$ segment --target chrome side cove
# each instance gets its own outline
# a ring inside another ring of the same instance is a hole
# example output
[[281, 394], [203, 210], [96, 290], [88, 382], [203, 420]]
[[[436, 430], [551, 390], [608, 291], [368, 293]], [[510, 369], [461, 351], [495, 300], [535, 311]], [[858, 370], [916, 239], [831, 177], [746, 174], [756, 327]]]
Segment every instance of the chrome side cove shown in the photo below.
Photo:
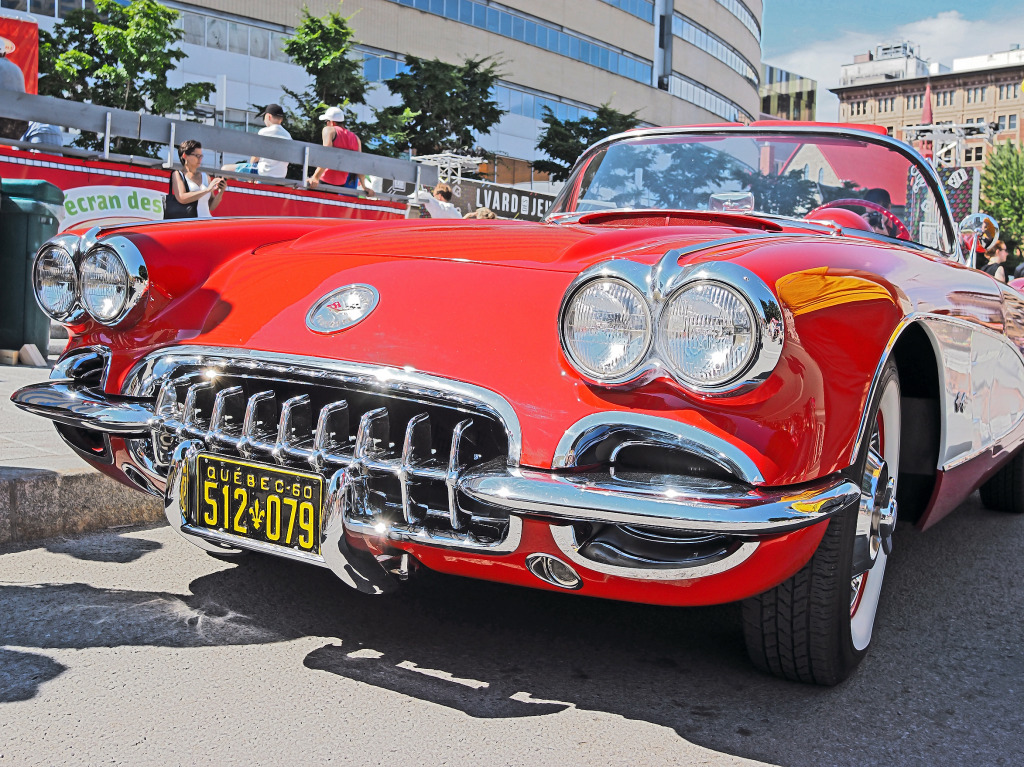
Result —
[[756, 488], [714, 480], [674, 475], [644, 476], [638, 479], [606, 472], [559, 474], [516, 468], [506, 468], [492, 464], [467, 471], [461, 484], [462, 490], [472, 499], [520, 514], [534, 514], [563, 520], [600, 522], [739, 536], [755, 536], [787, 532], [820, 523], [842, 508], [860, 501], [860, 488], [850, 481], [836, 475], [796, 487], [774, 488]]
[[554, 469], [572, 468], [578, 465], [578, 458], [588, 450], [605, 441], [615, 444], [626, 439], [643, 442], [656, 446], [682, 450], [709, 460], [747, 484], [758, 485], [764, 484], [764, 477], [752, 459], [732, 444], [692, 425], [661, 417], [624, 411], [598, 413], [587, 416], [570, 426], [559, 441], [552, 463]]
[[760, 545], [757, 541], [744, 542], [733, 552], [724, 558], [708, 563], [685, 567], [666, 569], [623, 567], [595, 561], [585, 557], [579, 553], [581, 544], [577, 541], [574, 529], [571, 525], [557, 525], [551, 524], [550, 529], [553, 540], [563, 555], [581, 569], [593, 571], [608, 575], [639, 580], [672, 581], [700, 578], [724, 572], [740, 564], [750, 558]]
[[[904, 331], [912, 324], [919, 324], [931, 341], [939, 375], [941, 429], [938, 468], [947, 471], [968, 461], [1001, 442], [1024, 423], [1024, 360], [1019, 349], [1004, 335], [977, 323], [950, 316], [916, 312], [906, 316], [894, 330], [879, 362], [865, 402], [871, 402], [880, 375]], [[851, 466], [860, 453], [870, 428], [865, 407], [849, 459]]]

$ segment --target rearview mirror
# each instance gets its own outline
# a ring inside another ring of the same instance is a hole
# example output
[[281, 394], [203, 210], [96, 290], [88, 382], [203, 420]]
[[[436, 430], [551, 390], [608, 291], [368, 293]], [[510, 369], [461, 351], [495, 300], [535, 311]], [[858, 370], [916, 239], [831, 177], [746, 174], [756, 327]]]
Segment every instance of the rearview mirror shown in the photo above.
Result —
[[972, 268], [976, 268], [976, 253], [980, 244], [982, 250], [986, 250], [999, 238], [999, 225], [992, 216], [982, 213], [975, 213], [967, 216], [959, 225], [959, 232], [962, 246], [965, 251], [966, 264]]

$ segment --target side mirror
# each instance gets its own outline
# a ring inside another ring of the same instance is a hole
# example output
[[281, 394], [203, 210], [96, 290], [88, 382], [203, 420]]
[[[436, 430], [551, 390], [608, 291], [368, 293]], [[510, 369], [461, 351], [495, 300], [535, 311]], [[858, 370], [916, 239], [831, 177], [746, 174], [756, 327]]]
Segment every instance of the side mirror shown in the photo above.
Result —
[[999, 225], [992, 216], [982, 213], [974, 213], [963, 219], [959, 226], [959, 233], [966, 258], [966, 264], [972, 268], [976, 268], [976, 252], [980, 244], [982, 250], [987, 250], [999, 237]]

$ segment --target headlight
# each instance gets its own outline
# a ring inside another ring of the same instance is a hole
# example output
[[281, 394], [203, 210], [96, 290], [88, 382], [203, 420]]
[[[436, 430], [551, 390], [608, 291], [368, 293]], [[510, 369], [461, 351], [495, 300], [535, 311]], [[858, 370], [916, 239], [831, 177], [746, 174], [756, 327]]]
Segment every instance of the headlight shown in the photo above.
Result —
[[131, 242], [123, 238], [112, 238], [103, 244], [90, 250], [82, 261], [79, 269], [81, 300], [86, 311], [99, 323], [112, 326], [121, 324], [133, 318], [143, 306], [142, 301], [148, 290], [148, 274], [141, 255]]
[[662, 313], [660, 323], [660, 339], [665, 361], [682, 381], [697, 388], [713, 388], [726, 384], [744, 372], [757, 352], [759, 343], [757, 320], [749, 302], [737, 291], [721, 283], [697, 281], [685, 285], [672, 296]]
[[33, 284], [35, 295], [40, 306], [50, 318], [59, 321], [66, 319], [74, 310], [78, 296], [78, 280], [72, 255], [62, 247], [50, 246], [43, 249], [35, 260], [33, 271]]
[[98, 322], [109, 323], [115, 320], [124, 309], [128, 295], [128, 277], [126, 268], [114, 252], [104, 249], [94, 249], [84, 260], [81, 267], [82, 300], [86, 309]]
[[652, 334], [650, 310], [644, 297], [637, 289], [619, 279], [598, 279], [583, 286], [570, 298], [562, 313], [561, 329], [563, 346], [574, 367], [589, 378], [603, 382], [622, 380], [642, 362], [650, 346]]

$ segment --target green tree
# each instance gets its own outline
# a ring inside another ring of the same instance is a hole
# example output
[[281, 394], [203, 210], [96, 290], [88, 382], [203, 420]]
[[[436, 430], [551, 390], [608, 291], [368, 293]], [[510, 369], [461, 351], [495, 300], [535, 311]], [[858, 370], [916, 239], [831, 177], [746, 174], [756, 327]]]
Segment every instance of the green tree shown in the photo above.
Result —
[[545, 153], [551, 160], [538, 160], [533, 163], [534, 170], [549, 173], [554, 181], [563, 181], [567, 179], [574, 164], [585, 149], [600, 139], [637, 127], [640, 123], [636, 112], [623, 113], [611, 108], [607, 103], [598, 107], [595, 117], [585, 117], [575, 121], [570, 120], [560, 121], [550, 109], [545, 107], [543, 121], [545, 125], [537, 144], [537, 149]]
[[[198, 102], [207, 98], [215, 87], [210, 83], [187, 83], [179, 88], [168, 87], [167, 76], [186, 55], [173, 45], [183, 38], [185, 32], [174, 25], [180, 13], [153, 0], [139, 0], [123, 5], [116, 0], [96, 0], [96, 10], [74, 10], [50, 32], [40, 29], [40, 94], [129, 110], [160, 114], [193, 110]], [[114, 146], [120, 151], [153, 152], [139, 142], [118, 139]], [[78, 140], [79, 145], [97, 148], [101, 143], [95, 135], [84, 134]]]
[[395, 120], [404, 113], [409, 114], [407, 144], [418, 154], [437, 154], [445, 151], [470, 152], [475, 142], [474, 133], [486, 133], [500, 120], [503, 112], [490, 95], [497, 80], [501, 75], [500, 64], [489, 57], [469, 58], [458, 64], [449, 64], [436, 59], [428, 60], [406, 55], [407, 70], [384, 83], [391, 93], [401, 98], [403, 105], [381, 109], [377, 119]]
[[990, 154], [981, 174], [981, 192], [984, 206], [987, 212], [996, 218], [1000, 226], [1000, 237], [1014, 246], [1024, 242], [1024, 154], [1020, 147], [1011, 142], [997, 146]]
[[355, 42], [348, 18], [333, 10], [323, 17], [312, 16], [305, 7], [302, 12], [302, 20], [284, 46], [284, 51], [310, 75], [311, 84], [302, 92], [284, 89], [296, 107], [289, 111], [288, 129], [294, 139], [320, 144], [323, 125], [318, 116], [329, 106], [338, 106], [346, 112], [346, 124], [360, 139], [365, 149], [381, 154], [394, 156], [403, 148], [407, 135], [406, 124], [412, 116], [407, 109], [390, 110], [386, 116], [376, 109], [371, 110], [374, 119], [366, 122], [357, 120], [353, 106], [365, 104], [369, 84], [363, 74], [362, 60], [351, 52]]
[[767, 175], [757, 172], [738, 171], [735, 175], [736, 179], [754, 195], [755, 209], [761, 212], [784, 216], [801, 216], [818, 206], [818, 188], [815, 183], [804, 178], [803, 170], [794, 170], [785, 174]]

